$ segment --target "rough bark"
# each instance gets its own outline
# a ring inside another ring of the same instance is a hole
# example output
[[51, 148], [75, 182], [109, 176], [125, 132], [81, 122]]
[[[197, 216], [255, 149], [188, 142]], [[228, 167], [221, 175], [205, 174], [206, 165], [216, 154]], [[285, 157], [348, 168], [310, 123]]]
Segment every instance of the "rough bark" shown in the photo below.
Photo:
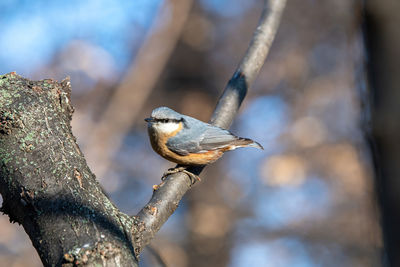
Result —
[[17, 222], [24, 227], [45, 266], [74, 266], [82, 264], [89, 266], [135, 266], [137, 260], [134, 255], [129, 233], [133, 223], [133, 219], [119, 212], [103, 192], [94, 175], [89, 169], [71, 131], [70, 122], [73, 110], [69, 100], [70, 84], [68, 78], [60, 83], [50, 80], [32, 82], [13, 73], [0, 76], [0, 157], [1, 161], [0, 184], [0, 192], [3, 197], [2, 211], [8, 215], [11, 222]]

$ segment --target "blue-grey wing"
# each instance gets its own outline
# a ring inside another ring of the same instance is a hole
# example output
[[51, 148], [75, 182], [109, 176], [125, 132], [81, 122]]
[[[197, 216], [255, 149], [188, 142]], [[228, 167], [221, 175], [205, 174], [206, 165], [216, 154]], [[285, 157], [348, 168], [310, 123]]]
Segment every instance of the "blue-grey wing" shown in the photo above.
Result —
[[202, 149], [206, 151], [219, 149], [228, 146], [237, 140], [238, 140], [238, 137], [233, 135], [227, 130], [216, 127], [208, 127], [206, 131], [205, 130], [204, 135], [199, 144]]
[[200, 153], [198, 152], [193, 152], [195, 151], [199, 151], [198, 144], [199, 143], [188, 140], [184, 140], [182, 139], [178, 141], [175, 136], [167, 141], [166, 146], [172, 151], [180, 155], [184, 156], [189, 154], [190, 153]]
[[197, 123], [189, 126], [191, 126], [190, 128], [186, 128], [174, 137], [169, 139], [166, 145], [171, 150], [176, 153], [180, 155], [187, 155], [190, 153], [200, 153], [225, 147], [229, 145], [235, 141], [239, 139], [228, 131], [224, 129], [207, 124], [199, 121]]

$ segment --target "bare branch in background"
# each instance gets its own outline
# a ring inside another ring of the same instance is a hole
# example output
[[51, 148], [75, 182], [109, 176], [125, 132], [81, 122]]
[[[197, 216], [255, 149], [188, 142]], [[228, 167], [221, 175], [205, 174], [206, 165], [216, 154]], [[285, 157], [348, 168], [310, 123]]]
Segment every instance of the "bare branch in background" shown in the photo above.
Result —
[[86, 157], [90, 165], [95, 167], [96, 176], [101, 178], [109, 167], [111, 159], [121, 146], [123, 138], [132, 126], [138, 113], [142, 108], [164, 68], [178, 40], [192, 5], [192, 0], [170, 0], [164, 3], [154, 27], [141, 47], [133, 64], [127, 72], [124, 79], [116, 90], [110, 102], [100, 120], [88, 136], [91, 136], [86, 145], [87, 149], [85, 152]]
[[[285, 0], [272, 0], [264, 4], [264, 6], [259, 24], [255, 32], [251, 43], [241, 63], [231, 79], [228, 83], [218, 103], [211, 120], [212, 124], [225, 128], [229, 128], [247, 92], [247, 90], [252, 84], [263, 64], [268, 54], [271, 45], [276, 33], [286, 2]], [[137, 216], [141, 232], [140, 239], [135, 240], [135, 249], [141, 250], [145, 245], [149, 243], [155, 234], [175, 210], [184, 194], [191, 188], [191, 183], [186, 174], [180, 173], [170, 175], [158, 186], [156, 186], [151, 199], [143, 209], [139, 212]], [[192, 173], [199, 174], [203, 168], [191, 168]]]

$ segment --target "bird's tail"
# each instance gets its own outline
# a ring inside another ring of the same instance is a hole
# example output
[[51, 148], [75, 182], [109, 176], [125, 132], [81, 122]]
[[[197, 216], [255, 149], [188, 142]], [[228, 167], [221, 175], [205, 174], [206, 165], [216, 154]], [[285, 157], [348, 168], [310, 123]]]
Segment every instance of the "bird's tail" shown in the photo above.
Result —
[[253, 147], [264, 150], [263, 146], [257, 142], [252, 140], [253, 139], [245, 138], [239, 138], [232, 144], [235, 145], [237, 147]]

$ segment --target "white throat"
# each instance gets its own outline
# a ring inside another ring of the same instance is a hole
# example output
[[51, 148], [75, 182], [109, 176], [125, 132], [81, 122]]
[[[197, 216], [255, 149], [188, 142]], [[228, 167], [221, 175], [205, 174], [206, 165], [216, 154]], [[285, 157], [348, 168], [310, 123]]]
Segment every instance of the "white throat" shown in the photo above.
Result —
[[175, 131], [180, 127], [179, 123], [175, 122], [166, 122], [168, 123], [162, 122], [156, 122], [158, 123], [154, 123], [153, 126], [156, 130], [156, 131], [161, 132], [166, 134], [171, 133]]

